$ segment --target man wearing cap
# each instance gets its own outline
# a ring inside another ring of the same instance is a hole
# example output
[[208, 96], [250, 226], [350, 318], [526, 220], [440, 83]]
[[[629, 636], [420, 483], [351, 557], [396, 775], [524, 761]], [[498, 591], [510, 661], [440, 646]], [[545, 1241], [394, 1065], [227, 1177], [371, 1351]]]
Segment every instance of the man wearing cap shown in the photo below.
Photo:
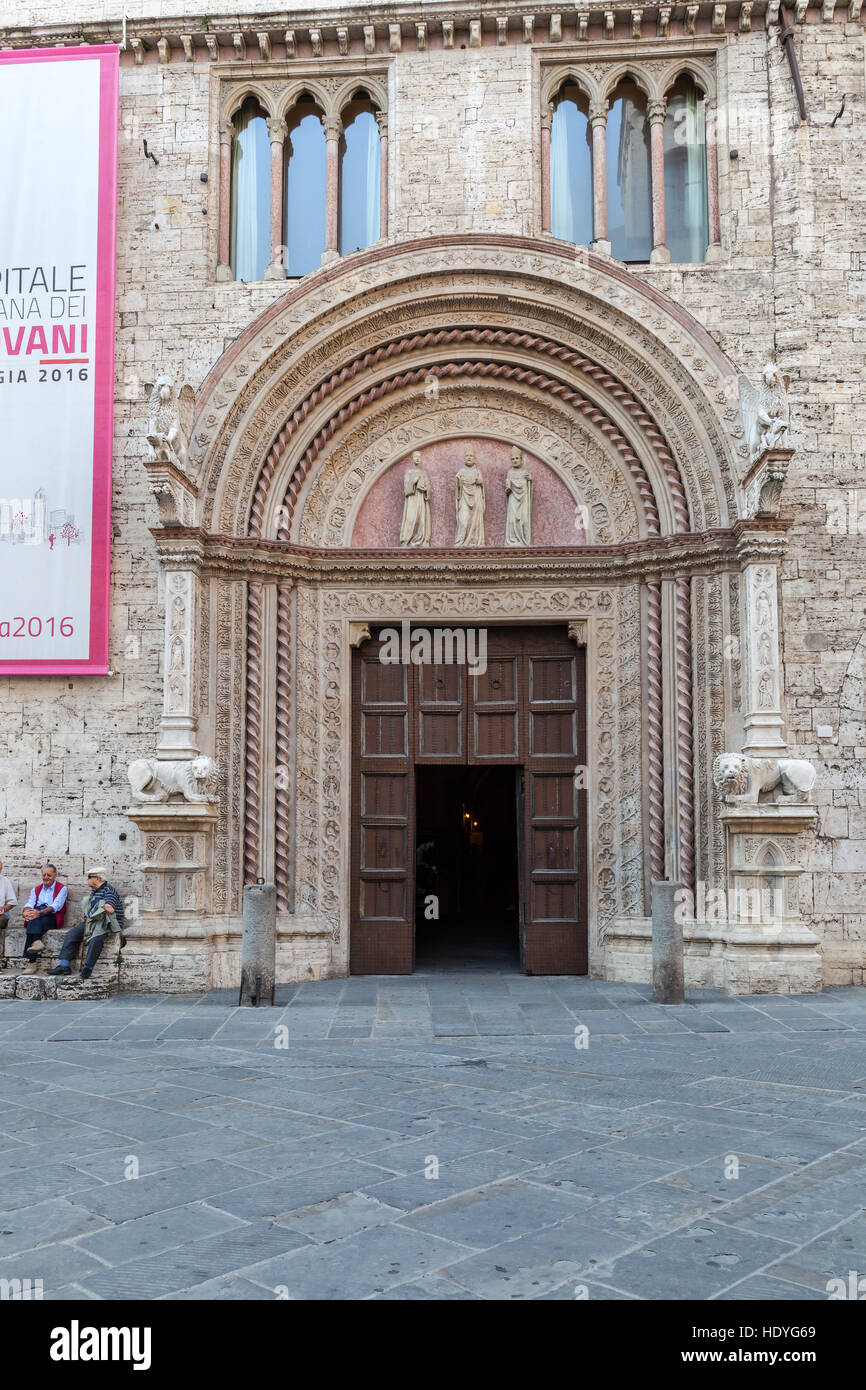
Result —
[[120, 933], [121, 948], [127, 943], [123, 934], [124, 914], [122, 901], [118, 893], [107, 881], [105, 867], [97, 866], [88, 871], [89, 898], [86, 903], [84, 919], [68, 931], [63, 942], [58, 966], [47, 973], [51, 975], [71, 974], [71, 963], [86, 933], [87, 947], [84, 966], [81, 971], [81, 979], [89, 979], [100, 956], [108, 931]]
[[45, 945], [43, 938], [46, 932], [63, 927], [68, 891], [67, 887], [58, 880], [56, 867], [50, 863], [44, 865], [42, 871], [42, 883], [35, 886], [31, 891], [22, 914], [26, 933], [23, 953], [28, 963], [23, 973], [34, 974], [39, 971], [39, 956]]

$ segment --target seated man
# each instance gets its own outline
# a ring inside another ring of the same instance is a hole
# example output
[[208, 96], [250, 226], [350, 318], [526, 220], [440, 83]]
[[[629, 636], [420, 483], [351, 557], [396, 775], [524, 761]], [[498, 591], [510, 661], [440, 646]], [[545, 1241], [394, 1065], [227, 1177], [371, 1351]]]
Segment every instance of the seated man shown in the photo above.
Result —
[[108, 931], [120, 933], [121, 948], [126, 944], [126, 939], [122, 932], [124, 917], [122, 901], [118, 893], [106, 880], [106, 869], [100, 866], [92, 868], [88, 873], [89, 897], [86, 901], [84, 919], [68, 931], [64, 939], [58, 966], [47, 973], [51, 975], [71, 974], [71, 963], [82, 941], [86, 937], [87, 947], [84, 966], [81, 971], [81, 979], [89, 979], [102, 950]]
[[44, 947], [43, 937], [46, 931], [63, 927], [68, 890], [57, 878], [57, 870], [53, 864], [46, 864], [42, 870], [42, 883], [32, 889], [22, 915], [24, 920], [26, 933], [24, 955], [28, 962], [24, 973], [33, 974], [38, 971], [39, 962], [38, 958]]
[[4, 929], [9, 923], [9, 915], [17, 905], [17, 898], [10, 880], [3, 873], [3, 863], [0, 859], [0, 930]]

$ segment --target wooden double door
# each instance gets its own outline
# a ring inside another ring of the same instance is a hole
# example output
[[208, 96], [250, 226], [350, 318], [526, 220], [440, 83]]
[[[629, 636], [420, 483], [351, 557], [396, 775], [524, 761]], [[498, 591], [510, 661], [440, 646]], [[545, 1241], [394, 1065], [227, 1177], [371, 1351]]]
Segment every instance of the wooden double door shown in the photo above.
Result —
[[584, 974], [587, 969], [587, 855], [585, 774], [586, 750], [585, 652], [560, 627], [486, 628], [486, 669], [481, 669], [478, 628], [462, 633], [474, 666], [447, 658], [462, 654], [457, 629], [411, 629], [404, 623], [396, 644], [393, 629], [378, 629], [353, 655], [353, 741], [350, 970], [356, 974], [400, 974], [413, 972], [415, 959], [416, 769], [424, 764], [510, 766], [520, 769], [515, 777], [521, 962], [527, 974]]

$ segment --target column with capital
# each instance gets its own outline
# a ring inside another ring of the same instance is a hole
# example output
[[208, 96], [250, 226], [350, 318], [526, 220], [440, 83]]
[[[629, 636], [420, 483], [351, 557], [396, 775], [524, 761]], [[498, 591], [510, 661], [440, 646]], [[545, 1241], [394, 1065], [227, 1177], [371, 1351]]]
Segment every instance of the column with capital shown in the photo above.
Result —
[[216, 281], [231, 281], [233, 277], [230, 260], [231, 206], [231, 152], [233, 132], [233, 124], [231, 120], [220, 121], [219, 132], [219, 192], [218, 263], [216, 271]]
[[389, 207], [388, 182], [388, 116], [386, 111], [375, 111], [375, 119], [378, 127], [380, 140], [380, 185], [379, 189], [380, 211], [380, 217], [379, 240], [387, 239], [388, 234]]
[[339, 116], [330, 115], [321, 117], [326, 139], [326, 229], [325, 248], [322, 258], [323, 265], [339, 257], [339, 144], [343, 126]]
[[286, 278], [286, 266], [284, 261], [282, 231], [283, 227], [284, 158], [287, 123], [282, 117], [269, 117], [267, 122], [271, 149], [270, 216], [270, 263], [263, 274], [266, 280], [276, 279], [281, 280]]
[[551, 232], [551, 134], [553, 114], [553, 105], [549, 102], [543, 110], [541, 118], [541, 187], [542, 209], [542, 232]]
[[670, 262], [670, 253], [666, 245], [664, 169], [664, 127], [667, 105], [665, 97], [649, 101], [648, 108], [648, 117], [650, 129], [652, 211], [652, 238], [653, 244], [650, 260], [652, 264], [666, 264]]
[[592, 250], [599, 254], [611, 255], [611, 245], [607, 237], [606, 176], [606, 123], [608, 111], [608, 102], [592, 102], [589, 111], [589, 119], [592, 130], [593, 223], [593, 237]]

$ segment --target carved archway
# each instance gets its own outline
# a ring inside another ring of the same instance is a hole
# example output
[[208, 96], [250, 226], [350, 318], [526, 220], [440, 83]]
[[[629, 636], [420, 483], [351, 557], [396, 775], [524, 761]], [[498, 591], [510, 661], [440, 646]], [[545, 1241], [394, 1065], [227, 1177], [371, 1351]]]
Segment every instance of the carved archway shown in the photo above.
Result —
[[[204, 577], [196, 618], [197, 717], [222, 776], [214, 850], [226, 876], [215, 892], [216, 917], [238, 913], [241, 883], [272, 874], [299, 960], [303, 933], [329, 937], [330, 969], [345, 963], [345, 872], [340, 838], [347, 807], [346, 659], [351, 633], [382, 617], [568, 622], [585, 633], [596, 723], [592, 895], [599, 922], [593, 967], [603, 968], [604, 940], [647, 913], [651, 879], [725, 876], [725, 832], [712, 791], [712, 766], [738, 720], [769, 745], [779, 736], [781, 687], [766, 676], [778, 656], [773, 647], [745, 645], [743, 668], [725, 655], [778, 564], [784, 526], [754, 517], [756, 489], [740, 418], [737, 371], [702, 327], [682, 308], [608, 259], [575, 257], [565, 245], [546, 240], [464, 236], [370, 248], [311, 276], [264, 311], [217, 362], [198, 393], [186, 489], [196, 525], [169, 528], [159, 542], [168, 569], [194, 569]], [[416, 447], [469, 436], [518, 446], [542, 462], [588, 510], [587, 544], [528, 549], [400, 550], [393, 527], [376, 548], [354, 548], [354, 524], [370, 491]]]

